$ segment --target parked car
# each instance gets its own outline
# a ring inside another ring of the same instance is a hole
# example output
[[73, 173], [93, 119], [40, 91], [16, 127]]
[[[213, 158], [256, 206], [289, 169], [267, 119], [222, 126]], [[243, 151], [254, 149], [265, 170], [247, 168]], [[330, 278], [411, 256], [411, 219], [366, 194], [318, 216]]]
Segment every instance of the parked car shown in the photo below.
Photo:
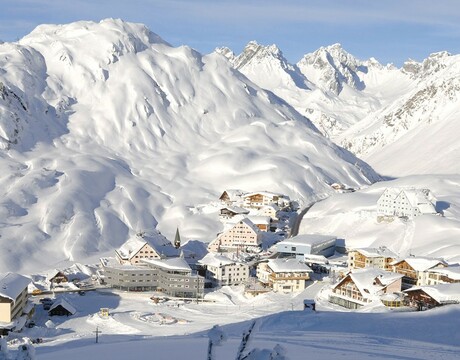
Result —
[[34, 321], [30, 320], [32, 321], [30, 321], [25, 325], [29, 328], [31, 328], [35, 326], [36, 325]]

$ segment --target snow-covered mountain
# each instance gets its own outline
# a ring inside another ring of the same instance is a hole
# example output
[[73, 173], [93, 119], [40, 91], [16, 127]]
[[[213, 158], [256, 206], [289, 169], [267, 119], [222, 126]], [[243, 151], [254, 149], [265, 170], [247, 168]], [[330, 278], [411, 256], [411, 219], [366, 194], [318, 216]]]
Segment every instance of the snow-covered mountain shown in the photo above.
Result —
[[258, 85], [275, 93], [294, 107], [302, 114], [310, 119], [323, 134], [333, 140], [339, 135], [353, 125], [359, 122], [371, 112], [378, 110], [396, 98], [410, 81], [410, 76], [390, 65], [384, 66], [374, 59], [363, 61], [357, 59], [343, 49], [340, 44], [336, 44], [321, 48], [311, 54], [307, 54], [295, 65], [290, 64], [284, 57], [281, 51], [276, 45], [264, 46], [252, 41], [245, 48], [242, 53], [236, 57], [229, 48], [219, 48], [215, 50], [229, 59], [233, 66]]
[[421, 63], [410, 61], [403, 66], [402, 71], [410, 75], [413, 80], [413, 84], [404, 95], [379, 111], [365, 118], [340, 136], [340, 143], [355, 153], [367, 160], [383, 173], [397, 176], [420, 173], [425, 174], [433, 173], [440, 174], [444, 173], [455, 174], [459, 172], [460, 145], [457, 136], [460, 130], [457, 120], [460, 114], [460, 55], [453, 56], [444, 52], [431, 55]]
[[458, 161], [460, 150], [455, 134], [459, 131], [454, 122], [460, 110], [458, 99], [460, 56], [452, 56], [445, 52], [432, 54], [421, 63], [410, 60], [400, 69], [390, 65], [383, 66], [374, 59], [363, 61], [357, 59], [343, 49], [339, 44], [323, 47], [312, 53], [306, 55], [295, 65], [290, 65], [276, 46], [263, 46], [251, 41], [240, 55], [236, 56], [228, 49], [216, 50], [229, 59], [233, 65], [255, 83], [274, 92], [310, 119], [323, 134], [363, 158], [382, 173], [395, 176], [423, 173], [459, 173]]
[[109, 19], [99, 22], [78, 22], [66, 25], [42, 25], [18, 42], [0, 44], [0, 247], [0, 270], [32, 270], [51, 267], [63, 259], [80, 260], [110, 252], [136, 233], [157, 227], [171, 238], [178, 225], [183, 237], [210, 240], [221, 230], [215, 214], [197, 213], [195, 205], [214, 201], [227, 187], [282, 192], [306, 202], [331, 192], [329, 184], [338, 182], [353, 186], [368, 184], [379, 178], [369, 166], [322, 136], [311, 123], [280, 98], [252, 83], [218, 54], [202, 55], [187, 46], [173, 48], [143, 25]]

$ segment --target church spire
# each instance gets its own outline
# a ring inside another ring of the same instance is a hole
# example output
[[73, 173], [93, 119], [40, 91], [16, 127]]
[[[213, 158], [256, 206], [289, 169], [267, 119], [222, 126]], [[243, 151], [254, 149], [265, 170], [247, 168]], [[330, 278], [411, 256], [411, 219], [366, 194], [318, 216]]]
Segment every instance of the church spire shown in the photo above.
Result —
[[179, 230], [177, 227], [176, 231], [174, 243], [175, 248], [178, 249], [181, 245], [181, 240], [179, 232]]

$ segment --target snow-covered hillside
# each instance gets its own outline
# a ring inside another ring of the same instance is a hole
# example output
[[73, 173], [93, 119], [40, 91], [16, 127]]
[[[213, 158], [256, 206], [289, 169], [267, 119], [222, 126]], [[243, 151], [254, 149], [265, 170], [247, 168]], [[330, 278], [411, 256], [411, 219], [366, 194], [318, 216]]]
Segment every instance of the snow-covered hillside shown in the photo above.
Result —
[[312, 53], [306, 55], [295, 65], [290, 64], [284, 57], [281, 50], [275, 45], [263, 46], [252, 40], [239, 55], [235, 56], [229, 48], [219, 48], [215, 51], [225, 56], [233, 66], [258, 85], [275, 93], [297, 109], [300, 113], [311, 119], [315, 125], [324, 135], [333, 139], [353, 125], [360, 121], [371, 112], [378, 110], [398, 97], [411, 82], [410, 76], [391, 65], [383, 66], [374, 59], [363, 61], [357, 59], [343, 49], [340, 44], [323, 47]]
[[178, 225], [184, 238], [211, 240], [221, 228], [214, 214], [197, 214], [192, 207], [215, 200], [226, 187], [281, 192], [305, 202], [321, 197], [331, 191], [329, 184], [336, 182], [358, 187], [379, 179], [373, 170], [350, 153], [325, 139], [308, 120], [279, 98], [251, 83], [218, 54], [202, 55], [187, 46], [173, 48], [143, 25], [109, 19], [99, 22], [78, 22], [66, 25], [41, 25], [17, 43], [0, 43], [0, 193], [0, 271], [50, 268], [54, 263], [65, 259], [78, 260], [111, 252], [133, 234], [158, 226], [170, 239]]
[[447, 173], [456, 175], [459, 171], [460, 147], [457, 136], [460, 130], [457, 121], [460, 114], [460, 55], [453, 56], [444, 52], [431, 55], [421, 63], [409, 62], [404, 65], [403, 70], [412, 76], [414, 83], [411, 89], [392, 104], [366, 118], [341, 136], [341, 143], [350, 150], [367, 160], [383, 173], [387, 175], [401, 176], [411, 174]]
[[295, 65], [290, 64], [275, 45], [264, 46], [251, 41], [240, 55], [235, 56], [230, 49], [224, 48], [215, 50], [230, 60], [234, 67], [246, 75], [249, 79], [263, 88], [271, 90], [309, 118], [323, 134], [364, 159], [382, 174], [396, 176], [437, 173], [459, 173], [460, 147], [456, 138], [458, 130], [454, 122], [460, 113], [459, 90], [460, 56], [452, 56], [445, 52], [432, 54], [421, 63], [410, 60], [400, 69], [390, 65], [383, 66], [375, 58], [363, 61], [357, 59], [343, 49], [339, 44], [323, 47], [312, 53], [306, 55]]
[[[410, 176], [391, 181], [380, 182], [358, 192], [337, 195], [315, 204], [303, 219], [300, 230], [301, 233], [327, 233], [336, 235], [347, 248], [372, 247], [385, 246], [403, 257], [409, 254], [442, 258], [451, 263], [460, 263], [460, 175], [447, 176], [443, 175], [423, 175], [421, 176]], [[436, 199], [435, 208], [444, 216], [430, 215], [424, 215], [408, 221], [396, 218], [391, 222], [378, 222], [377, 217], [377, 201], [387, 187], [407, 188], [413, 187], [430, 189]]]

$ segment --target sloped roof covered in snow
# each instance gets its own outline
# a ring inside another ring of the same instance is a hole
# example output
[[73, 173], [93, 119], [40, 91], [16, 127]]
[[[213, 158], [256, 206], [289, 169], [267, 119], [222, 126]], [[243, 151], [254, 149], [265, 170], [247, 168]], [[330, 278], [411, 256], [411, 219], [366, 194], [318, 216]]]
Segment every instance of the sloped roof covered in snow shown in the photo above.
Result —
[[115, 250], [122, 259], [130, 259], [138, 253], [142, 248], [146, 244], [150, 245], [159, 255], [170, 256], [178, 256], [179, 254], [178, 250], [173, 247], [171, 242], [167, 240], [164, 236], [157, 232], [151, 234], [147, 234], [137, 235], [127, 240], [119, 249]]
[[248, 220], [249, 219], [253, 222], [251, 223], [262, 225], [269, 225], [271, 220], [272, 219], [268, 216], [262, 216], [256, 215], [258, 216], [248, 216]]
[[432, 203], [427, 196], [431, 193], [428, 189], [419, 189], [411, 188], [409, 189], [403, 189], [402, 191], [406, 196], [410, 204], [414, 207], [418, 208], [422, 214], [435, 214], [436, 211]]
[[455, 266], [442, 267], [440, 268], [430, 269], [430, 272], [441, 274], [453, 280], [460, 280], [460, 264]]
[[381, 269], [375, 268], [364, 268], [362, 269], [358, 269], [350, 273], [338, 283], [333, 287], [335, 288], [340, 286], [346, 279], [350, 278], [357, 287], [363, 296], [366, 297], [378, 295], [378, 292], [382, 290], [387, 286], [402, 278], [404, 275], [386, 271]]
[[460, 301], [460, 283], [450, 283], [448, 284], [440, 284], [432, 286], [425, 286], [413, 287], [409, 289], [405, 290], [405, 292], [409, 292], [419, 290], [421, 290], [427, 294], [439, 303], [443, 303], [453, 301]]
[[243, 197], [245, 198], [256, 195], [261, 195], [267, 197], [273, 198], [274, 197], [278, 197], [287, 199], [289, 198], [288, 196], [283, 194], [270, 192], [266, 191], [259, 191], [255, 192], [245, 193]]
[[336, 237], [331, 235], [311, 234], [301, 234], [303, 235], [298, 235], [291, 238], [286, 239], [279, 243], [287, 244], [298, 245], [312, 245], [310, 246], [321, 244], [328, 241], [337, 239], [336, 238]]
[[220, 267], [237, 263], [241, 263], [240, 261], [234, 260], [231, 259], [224, 255], [212, 253], [208, 253], [204, 258], [199, 261], [200, 264], [208, 266]]
[[19, 274], [9, 272], [5, 274], [0, 274], [0, 296], [6, 298], [10, 299], [14, 302], [19, 295], [26, 289], [31, 281], [31, 279], [26, 277]]
[[393, 258], [395, 259], [399, 256], [387, 248], [385, 247], [380, 247], [378, 248], [358, 248], [353, 250], [356, 251], [360, 253], [369, 258], [374, 257], [380, 257]]
[[244, 191], [237, 189], [227, 189], [229, 190], [225, 190], [221, 195], [219, 199], [221, 199], [221, 200], [227, 195], [230, 200], [231, 201], [235, 201], [243, 196], [245, 193]]
[[396, 265], [402, 262], [402, 261], [406, 261], [415, 271], [425, 271], [439, 265], [446, 265], [446, 264], [443, 260], [425, 257], [409, 257], [401, 260], [397, 260], [391, 264]]
[[248, 214], [250, 211], [242, 207], [236, 206], [225, 206], [227, 207], [223, 207], [219, 210], [228, 210], [236, 214]]
[[239, 223], [241, 223], [245, 224], [255, 232], [258, 233], [260, 232], [260, 230], [249, 218], [245, 218], [239, 221]]
[[272, 271], [276, 273], [289, 272], [312, 272], [311, 268], [303, 262], [296, 259], [286, 259], [279, 258], [273, 259], [268, 260], [268, 265]]
[[76, 309], [63, 298], [59, 298], [53, 303], [49, 310], [49, 312], [58, 307], [59, 306], [61, 306], [72, 314], [72, 315], [76, 313]]
[[54, 278], [59, 274], [66, 276], [63, 271], [61, 271], [57, 269], [52, 269], [54, 270], [50, 270], [46, 275], [46, 279], [47, 281], [51, 281]]

